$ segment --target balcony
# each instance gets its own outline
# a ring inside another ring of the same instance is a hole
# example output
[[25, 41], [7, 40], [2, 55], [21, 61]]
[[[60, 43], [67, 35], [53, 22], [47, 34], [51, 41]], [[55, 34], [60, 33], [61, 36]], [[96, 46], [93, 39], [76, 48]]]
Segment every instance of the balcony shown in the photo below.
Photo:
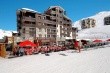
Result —
[[35, 27], [37, 25], [33, 24], [25, 24], [25, 26], [31, 27]]
[[51, 14], [56, 14], [56, 11], [51, 11]]
[[52, 21], [53, 20], [57, 18], [55, 16], [51, 16]]
[[30, 21], [35, 22], [36, 21], [35, 18], [29, 17], [23, 17], [23, 20], [26, 21]]

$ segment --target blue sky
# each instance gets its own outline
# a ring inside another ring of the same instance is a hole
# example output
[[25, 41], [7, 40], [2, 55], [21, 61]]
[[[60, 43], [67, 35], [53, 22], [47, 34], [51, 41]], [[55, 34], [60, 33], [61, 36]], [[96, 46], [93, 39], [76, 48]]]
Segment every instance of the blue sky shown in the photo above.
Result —
[[0, 29], [9, 30], [16, 30], [16, 10], [22, 8], [30, 8], [37, 11], [42, 13], [50, 6], [55, 6], [57, 5], [62, 7], [66, 10], [67, 14], [68, 17], [71, 18], [72, 21], [74, 22], [85, 17], [91, 16], [96, 14], [97, 13], [102, 11], [106, 11], [110, 10], [110, 0], [1, 0], [0, 3]]

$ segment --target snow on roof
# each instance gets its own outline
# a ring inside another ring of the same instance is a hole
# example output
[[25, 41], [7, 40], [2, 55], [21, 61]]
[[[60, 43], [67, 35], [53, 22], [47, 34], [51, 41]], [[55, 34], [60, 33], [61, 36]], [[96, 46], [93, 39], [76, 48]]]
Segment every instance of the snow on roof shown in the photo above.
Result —
[[11, 31], [14, 33], [19, 33], [16, 31]]
[[0, 39], [1, 39], [5, 36], [11, 37], [12, 35], [12, 31], [7, 31], [0, 29]]
[[26, 8], [21, 8], [21, 9], [34, 12], [38, 12], [32, 9]]
[[56, 8], [57, 7], [63, 10], [64, 12], [65, 10], [60, 6], [50, 6], [49, 9]]

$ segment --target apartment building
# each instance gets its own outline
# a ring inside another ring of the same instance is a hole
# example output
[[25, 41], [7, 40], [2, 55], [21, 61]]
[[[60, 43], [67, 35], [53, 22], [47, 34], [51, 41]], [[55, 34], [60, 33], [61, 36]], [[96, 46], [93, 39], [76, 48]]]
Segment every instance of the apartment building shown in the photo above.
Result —
[[62, 7], [58, 6], [51, 6], [45, 11], [43, 12], [45, 13], [40, 13], [34, 10], [26, 8], [24, 8], [17, 10], [17, 30], [22, 40], [30, 39], [33, 40], [38, 39], [36, 40], [40, 40], [44, 43], [42, 44], [46, 43], [47, 45], [47, 43], [50, 44], [56, 43], [58, 44], [64, 42], [67, 37], [73, 39], [75, 39], [74, 35], [75, 33], [74, 27], [72, 27], [72, 23], [71, 19], [70, 19], [66, 16], [66, 12]]
[[95, 20], [91, 18], [88, 18], [81, 21], [81, 28], [83, 29], [95, 27], [96, 23], [95, 25], [96, 21]]
[[110, 16], [108, 16], [104, 18], [104, 25], [110, 25]]

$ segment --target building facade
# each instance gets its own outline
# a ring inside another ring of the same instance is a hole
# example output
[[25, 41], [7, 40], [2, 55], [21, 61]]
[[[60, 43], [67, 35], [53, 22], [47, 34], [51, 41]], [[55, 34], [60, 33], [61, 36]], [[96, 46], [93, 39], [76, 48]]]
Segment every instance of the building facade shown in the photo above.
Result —
[[23, 40], [29, 39], [36, 40], [34, 39], [41, 40], [43, 41], [41, 42], [45, 42], [48, 43], [46, 42], [58, 43], [56, 44], [63, 42], [61, 41], [65, 41], [66, 37], [68, 37], [74, 39], [75, 39], [74, 36], [75, 33], [73, 29], [75, 28], [73, 27], [72, 26], [72, 21], [66, 16], [66, 12], [62, 7], [58, 6], [53, 6], [49, 7], [46, 11], [43, 12], [45, 13], [40, 13], [31, 9], [24, 8], [17, 10], [17, 30], [19, 34], [19, 35], [22, 39]]
[[104, 18], [104, 25], [110, 25], [110, 16], [108, 16]]
[[91, 28], [96, 26], [95, 22], [96, 24], [96, 21], [94, 19], [90, 18], [86, 19], [85, 19], [81, 21], [81, 27], [82, 29]]

